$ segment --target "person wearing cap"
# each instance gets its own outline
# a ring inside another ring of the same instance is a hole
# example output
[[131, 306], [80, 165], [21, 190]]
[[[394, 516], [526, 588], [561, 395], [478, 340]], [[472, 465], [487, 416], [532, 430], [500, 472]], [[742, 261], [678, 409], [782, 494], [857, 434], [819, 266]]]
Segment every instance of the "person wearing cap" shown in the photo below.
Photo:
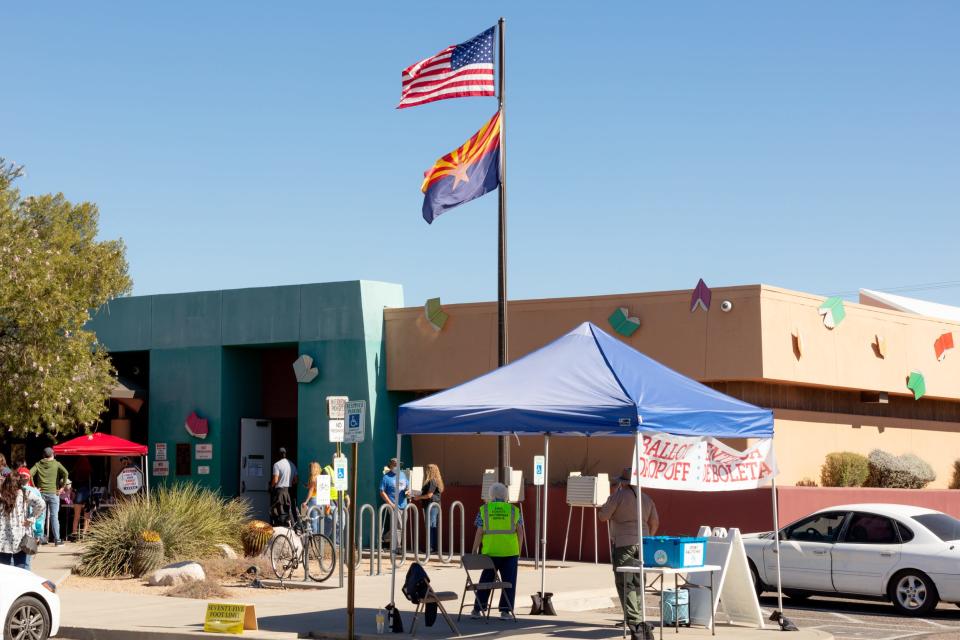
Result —
[[[382, 477], [379, 488], [379, 495], [384, 504], [388, 504], [393, 507], [397, 520], [397, 529], [399, 530], [401, 521], [402, 511], [407, 506], [408, 492], [408, 485], [406, 476], [398, 470], [399, 462], [396, 458], [391, 458], [388, 463], [387, 470]], [[390, 541], [389, 532], [391, 528], [390, 520], [385, 518], [381, 535], [384, 542]], [[394, 539], [393, 548], [398, 551], [399, 539]]]
[[[502, 589], [499, 602], [500, 618], [506, 620], [512, 619], [515, 600], [518, 564], [523, 523], [519, 509], [509, 502], [509, 491], [506, 485], [498, 482], [491, 485], [489, 491], [489, 500], [481, 507], [475, 522], [477, 528], [473, 545], [473, 554], [480, 553], [491, 558], [496, 570], [487, 569], [482, 572], [479, 583], [488, 583], [496, 580], [496, 573], [499, 573], [500, 580], [510, 584], [509, 588]], [[478, 620], [486, 609], [490, 590], [478, 590], [471, 617]]]
[[54, 458], [54, 452], [52, 448], [48, 447], [43, 450], [44, 458], [38, 462], [29, 470], [33, 483], [41, 493], [46, 507], [45, 515], [47, 522], [47, 530], [48, 534], [45, 541], [49, 542], [51, 537], [56, 546], [61, 546], [63, 542], [60, 536], [59, 517], [60, 493], [68, 478], [68, 473], [65, 467]]
[[[643, 594], [643, 586], [640, 574], [634, 573], [617, 573], [616, 568], [623, 566], [636, 566], [639, 561], [639, 555], [637, 520], [637, 496], [636, 489], [631, 483], [632, 468], [627, 467], [622, 470], [614, 481], [617, 486], [598, 512], [599, 520], [607, 522], [613, 549], [611, 555], [616, 586], [620, 600], [625, 610], [625, 615], [632, 637], [645, 637], [645, 630], [637, 629], [641, 624], [641, 610]], [[642, 535], [647, 536], [654, 535], [659, 527], [659, 519], [655, 504], [647, 493], [641, 493], [642, 527]]]
[[293, 520], [293, 505], [290, 488], [295, 487], [298, 481], [298, 474], [296, 466], [287, 459], [287, 451], [283, 446], [278, 449], [279, 458], [272, 467], [271, 488], [272, 492], [271, 499], [271, 519], [273, 525], [292, 526]]

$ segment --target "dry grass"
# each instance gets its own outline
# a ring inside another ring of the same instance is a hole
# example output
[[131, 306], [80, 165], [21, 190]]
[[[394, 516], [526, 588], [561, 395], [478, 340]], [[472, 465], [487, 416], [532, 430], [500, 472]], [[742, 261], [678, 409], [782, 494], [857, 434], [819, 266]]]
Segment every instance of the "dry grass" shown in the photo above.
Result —
[[268, 560], [261, 558], [242, 558], [236, 559], [214, 558], [207, 558], [199, 561], [208, 579], [222, 584], [246, 586], [252, 582], [255, 576], [247, 571], [254, 565], [258, 568], [261, 576], [270, 576], [272, 571]]
[[191, 581], [172, 587], [166, 591], [165, 595], [171, 597], [198, 599], [227, 598], [231, 596], [231, 592], [226, 589], [217, 581], [208, 578], [201, 581], [197, 580]]

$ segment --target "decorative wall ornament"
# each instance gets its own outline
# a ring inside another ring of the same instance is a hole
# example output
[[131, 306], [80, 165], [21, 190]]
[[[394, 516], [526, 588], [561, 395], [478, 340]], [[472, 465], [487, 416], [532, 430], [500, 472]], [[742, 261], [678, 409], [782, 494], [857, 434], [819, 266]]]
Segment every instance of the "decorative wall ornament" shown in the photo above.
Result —
[[209, 432], [208, 420], [204, 418], [200, 418], [196, 412], [191, 412], [187, 417], [184, 426], [187, 432], [195, 438], [204, 439], [208, 436]]
[[425, 315], [427, 320], [436, 331], [441, 331], [450, 316], [442, 310], [440, 297], [428, 299], [425, 304]]
[[826, 299], [823, 304], [819, 307], [819, 312], [823, 319], [824, 325], [829, 329], [833, 329], [841, 323], [845, 317], [845, 310], [843, 300], [839, 295]]
[[792, 335], [792, 340], [793, 350], [796, 358], [799, 360], [803, 356], [804, 343], [802, 334], [799, 328], [795, 326], [792, 330], [791, 337]]
[[942, 361], [945, 359], [947, 351], [954, 349], [954, 341], [952, 332], [948, 332], [943, 334], [935, 341], [934, 345], [936, 356], [938, 361]]
[[886, 358], [887, 348], [887, 342], [885, 337], [880, 334], [876, 334], [875, 339], [873, 345], [872, 345], [876, 356], [882, 359]]
[[690, 309], [691, 313], [695, 311], [699, 307], [708, 312], [711, 303], [712, 293], [705, 283], [703, 279], [701, 278], [693, 291]]
[[313, 359], [310, 355], [302, 354], [292, 364], [297, 382], [304, 384], [309, 383], [315, 379], [318, 375], [318, 368], [313, 367]]
[[913, 392], [915, 400], [920, 399], [926, 392], [925, 380], [923, 375], [921, 372], [914, 370], [910, 374], [907, 380], [907, 388]]
[[640, 322], [638, 318], [629, 316], [629, 312], [627, 307], [620, 307], [609, 316], [608, 320], [612, 328], [619, 334], [626, 337], [632, 336], [640, 326]]

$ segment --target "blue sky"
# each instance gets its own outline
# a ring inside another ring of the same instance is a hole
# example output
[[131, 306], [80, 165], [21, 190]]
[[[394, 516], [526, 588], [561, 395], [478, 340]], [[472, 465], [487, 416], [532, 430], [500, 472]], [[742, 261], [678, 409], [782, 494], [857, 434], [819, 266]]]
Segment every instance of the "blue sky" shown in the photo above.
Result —
[[[847, 1], [843, 2], [349, 3], [290, 2], [18, 3], [6, 7], [0, 29], [6, 60], [0, 110], [0, 155], [27, 166], [21, 186], [28, 193], [55, 191], [100, 205], [102, 236], [124, 238], [137, 294], [368, 278], [402, 283], [409, 306], [438, 295], [447, 303], [496, 298], [496, 197], [491, 194], [452, 211], [428, 227], [420, 217], [422, 172], [477, 130], [496, 108], [493, 97], [450, 100], [396, 112], [402, 67], [479, 33], [503, 14], [507, 20], [507, 112], [510, 298], [522, 298], [692, 288], [700, 276], [713, 286], [761, 282], [824, 294], [958, 280], [956, 249], [960, 228], [960, 2]], [[960, 305], [960, 285], [906, 294]]]

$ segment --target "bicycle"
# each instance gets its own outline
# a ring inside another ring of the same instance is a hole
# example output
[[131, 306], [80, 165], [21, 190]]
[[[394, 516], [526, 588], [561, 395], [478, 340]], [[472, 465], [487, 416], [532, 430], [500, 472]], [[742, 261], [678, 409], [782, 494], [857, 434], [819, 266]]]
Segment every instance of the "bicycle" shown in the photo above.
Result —
[[323, 582], [332, 575], [336, 566], [336, 549], [332, 540], [324, 533], [313, 533], [310, 518], [296, 513], [296, 520], [290, 529], [299, 540], [299, 550], [289, 533], [278, 534], [270, 544], [268, 553], [274, 573], [281, 581], [290, 579], [304, 560], [304, 549], [306, 549], [306, 561], [305, 572], [307, 577], [316, 582]]

